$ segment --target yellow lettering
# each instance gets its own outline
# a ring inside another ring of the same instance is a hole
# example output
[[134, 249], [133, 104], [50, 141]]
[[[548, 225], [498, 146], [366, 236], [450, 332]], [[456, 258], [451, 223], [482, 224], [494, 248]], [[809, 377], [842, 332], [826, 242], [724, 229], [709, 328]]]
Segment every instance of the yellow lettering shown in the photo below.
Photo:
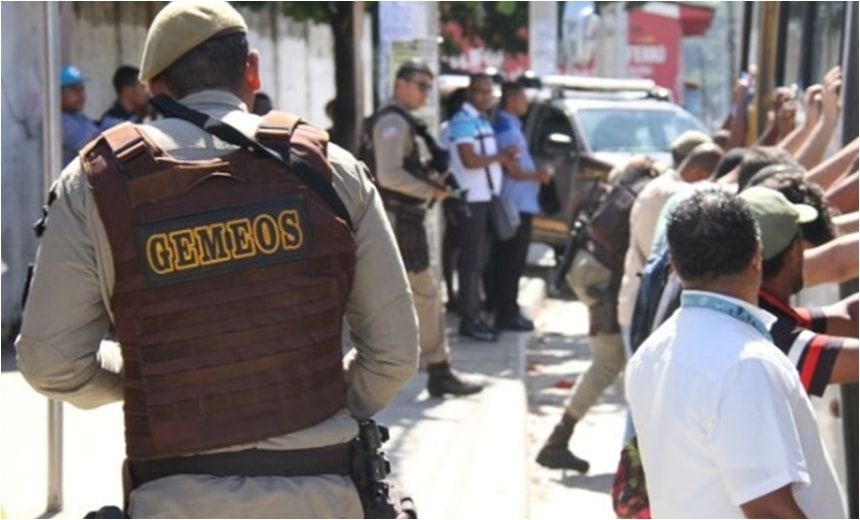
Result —
[[284, 210], [279, 214], [278, 221], [280, 226], [282, 245], [283, 249], [289, 251], [296, 250], [302, 247], [303, 243], [303, 235], [301, 227], [301, 222], [299, 214], [297, 210]]
[[257, 247], [262, 253], [271, 255], [278, 251], [280, 242], [278, 226], [273, 216], [263, 213], [255, 218], [253, 223], [254, 231], [254, 237]]
[[161, 233], [151, 235], [147, 240], [146, 247], [147, 260], [151, 269], [158, 275], [164, 275], [173, 271], [173, 252], [169, 244], [167, 235]]
[[196, 247], [194, 236], [191, 229], [183, 229], [170, 233], [169, 237], [172, 243], [175, 252], [174, 263], [175, 270], [183, 270], [193, 268], [199, 266], [199, 253]]
[[200, 253], [200, 261], [201, 265], [207, 265], [224, 262], [230, 260], [230, 254], [227, 249], [225, 231], [225, 227], [223, 223], [216, 223], [208, 226], [201, 226], [194, 228], [194, 232], [197, 238], [197, 242]]
[[226, 225], [232, 239], [232, 247], [231, 254], [233, 259], [246, 258], [255, 256], [256, 252], [255, 245], [252, 233], [251, 221], [248, 219], [240, 219], [229, 221]]

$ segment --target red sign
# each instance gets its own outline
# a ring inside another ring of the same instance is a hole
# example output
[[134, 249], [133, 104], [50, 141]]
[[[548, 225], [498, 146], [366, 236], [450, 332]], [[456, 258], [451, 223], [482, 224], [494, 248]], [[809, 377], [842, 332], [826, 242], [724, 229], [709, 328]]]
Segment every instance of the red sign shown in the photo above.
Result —
[[682, 92], [680, 81], [680, 59], [681, 27], [678, 19], [639, 10], [631, 10], [628, 17], [629, 23], [628, 39], [629, 47], [628, 77], [653, 79], [657, 84], [672, 91], [675, 100], [680, 102]]

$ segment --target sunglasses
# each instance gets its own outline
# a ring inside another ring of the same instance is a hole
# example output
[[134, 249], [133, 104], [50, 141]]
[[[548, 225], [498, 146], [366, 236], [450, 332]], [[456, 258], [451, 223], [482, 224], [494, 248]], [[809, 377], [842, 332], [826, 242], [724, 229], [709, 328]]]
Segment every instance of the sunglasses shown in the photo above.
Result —
[[433, 86], [431, 83], [420, 81], [409, 79], [411, 80], [406, 80], [408, 81], [415, 84], [419, 89], [420, 90], [425, 93], [429, 93], [432, 90]]

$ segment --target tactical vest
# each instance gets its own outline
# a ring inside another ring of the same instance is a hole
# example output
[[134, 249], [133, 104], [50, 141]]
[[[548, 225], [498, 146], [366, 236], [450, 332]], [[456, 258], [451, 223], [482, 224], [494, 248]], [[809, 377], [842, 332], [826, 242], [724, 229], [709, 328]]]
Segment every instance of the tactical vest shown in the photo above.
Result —
[[[247, 443], [300, 430], [322, 421], [344, 407], [346, 392], [342, 361], [341, 338], [342, 317], [353, 279], [356, 246], [350, 229], [313, 190], [304, 185], [285, 165], [242, 149], [209, 160], [181, 162], [154, 146], [141, 127], [126, 123], [109, 130], [80, 153], [110, 243], [116, 278], [111, 307], [123, 358], [124, 415], [128, 458], [133, 460], [169, 457]], [[262, 120], [257, 136], [261, 143], [289, 144], [289, 149], [330, 181], [333, 172], [326, 158], [326, 133], [287, 114], [271, 113]]]
[[630, 239], [629, 215], [633, 205], [639, 194], [654, 177], [649, 174], [640, 177], [630, 182], [622, 182], [614, 186], [605, 196], [589, 221], [586, 248], [605, 266], [614, 271], [619, 271], [623, 269], [624, 259]]
[[[377, 187], [386, 210], [394, 216], [393, 229], [401, 257], [408, 272], [419, 272], [428, 268], [430, 263], [429, 247], [425, 224], [426, 208], [427, 201], [388, 189], [379, 182], [377, 177]], [[388, 106], [379, 111], [373, 122], [374, 126], [382, 114], [393, 112], [405, 118], [410, 125], [410, 136], [413, 142], [412, 150], [408, 156], [404, 157], [403, 164], [406, 169], [417, 169], [422, 168], [418, 143], [416, 139], [414, 119], [401, 109], [394, 106]], [[416, 177], [424, 175], [421, 171], [413, 171]]]

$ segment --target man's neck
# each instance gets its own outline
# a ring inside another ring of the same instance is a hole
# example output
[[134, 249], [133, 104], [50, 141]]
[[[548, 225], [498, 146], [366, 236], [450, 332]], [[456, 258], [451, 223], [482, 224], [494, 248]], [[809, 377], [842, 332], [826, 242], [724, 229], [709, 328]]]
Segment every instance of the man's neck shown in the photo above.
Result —
[[758, 302], [758, 296], [759, 284], [750, 282], [747, 277], [733, 276], [725, 276], [714, 280], [710, 280], [706, 282], [686, 282], [683, 284], [685, 289], [716, 293], [738, 299], [757, 306]]
[[789, 301], [792, 294], [791, 285], [784, 282], [778, 275], [767, 280], [763, 280], [761, 288], [765, 290], [781, 302], [787, 304]]

